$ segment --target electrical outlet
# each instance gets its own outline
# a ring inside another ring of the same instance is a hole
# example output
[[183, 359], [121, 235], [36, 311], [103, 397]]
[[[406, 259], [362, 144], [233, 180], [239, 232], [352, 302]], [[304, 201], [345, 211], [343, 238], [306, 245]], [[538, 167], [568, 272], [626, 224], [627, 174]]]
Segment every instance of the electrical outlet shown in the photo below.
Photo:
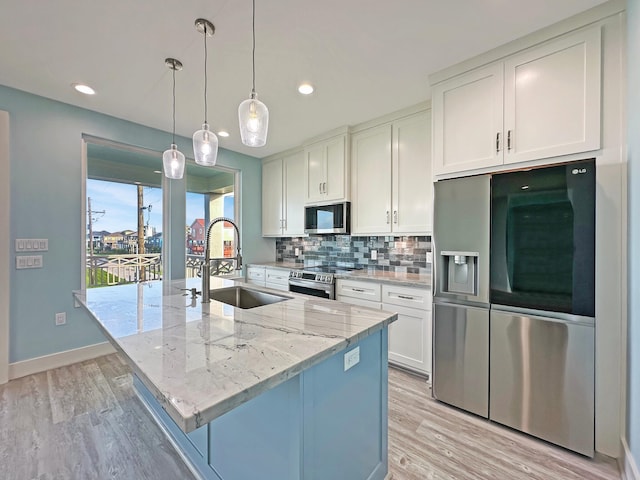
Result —
[[360, 359], [359, 351], [359, 347], [357, 347], [344, 354], [344, 371], [348, 370], [354, 366], [359, 363]]
[[55, 325], [57, 325], [57, 326], [66, 324], [66, 312], [55, 313]]
[[377, 250], [370, 250], [371, 260], [377, 260]]
[[433, 263], [433, 256], [432, 252], [426, 252], [426, 262], [429, 263]]

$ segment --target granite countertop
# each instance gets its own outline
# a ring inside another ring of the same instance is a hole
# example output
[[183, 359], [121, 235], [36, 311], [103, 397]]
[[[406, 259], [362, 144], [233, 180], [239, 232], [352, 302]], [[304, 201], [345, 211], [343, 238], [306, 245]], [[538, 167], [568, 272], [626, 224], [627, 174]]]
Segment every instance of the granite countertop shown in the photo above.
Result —
[[[431, 288], [431, 274], [420, 274], [389, 271], [384, 271], [376, 269], [362, 269], [342, 272], [335, 275], [336, 279], [349, 279], [361, 281], [371, 281], [420, 288]], [[249, 266], [253, 266], [275, 268], [280, 268], [289, 270], [296, 269], [304, 269], [303, 263], [287, 262], [265, 262], [263, 263], [253, 263]]]
[[303, 263], [295, 262], [263, 262], [259, 263], [251, 263], [247, 266], [263, 267], [272, 268], [277, 268], [289, 270], [296, 269], [303, 269], [304, 267]]
[[360, 270], [355, 270], [337, 274], [334, 276], [338, 279], [347, 279], [361, 281], [371, 281], [381, 283], [391, 283], [395, 285], [400, 285], [418, 288], [431, 288], [431, 274], [423, 274], [407, 273], [388, 271], [384, 271], [372, 269], [364, 269]]
[[[185, 280], [126, 285], [73, 292], [76, 298], [92, 316], [117, 350], [123, 354], [135, 373], [150, 390], [181, 429], [188, 433], [268, 390], [386, 326], [397, 319], [396, 314], [319, 298], [253, 286], [249, 288], [286, 296], [291, 300], [245, 310], [214, 301], [205, 305], [180, 289], [200, 288], [200, 279]], [[235, 281], [212, 277], [211, 290], [236, 285]]]

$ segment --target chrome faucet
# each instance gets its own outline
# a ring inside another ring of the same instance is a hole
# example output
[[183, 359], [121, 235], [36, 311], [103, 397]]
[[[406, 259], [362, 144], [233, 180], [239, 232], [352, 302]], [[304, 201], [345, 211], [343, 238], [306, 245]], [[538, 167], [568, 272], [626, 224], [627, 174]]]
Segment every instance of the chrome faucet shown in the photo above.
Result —
[[[202, 281], [202, 303], [210, 303], [210, 264], [211, 260], [236, 260], [235, 270], [240, 270], [242, 266], [242, 259], [240, 245], [240, 236], [238, 227], [232, 220], [226, 217], [218, 217], [211, 221], [207, 229], [205, 244], [205, 259], [201, 269]], [[237, 253], [235, 257], [227, 258], [222, 258], [212, 259], [211, 257], [209, 244], [212, 227], [218, 222], [228, 222], [234, 227], [235, 231]]]

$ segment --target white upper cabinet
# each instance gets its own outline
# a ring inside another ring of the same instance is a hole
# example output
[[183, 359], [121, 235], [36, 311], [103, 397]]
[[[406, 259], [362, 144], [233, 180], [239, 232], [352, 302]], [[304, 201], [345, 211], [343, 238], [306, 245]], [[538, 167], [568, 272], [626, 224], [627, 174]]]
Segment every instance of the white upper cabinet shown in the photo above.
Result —
[[344, 134], [306, 146], [304, 152], [305, 204], [315, 204], [348, 200], [348, 180], [347, 135]]
[[600, 113], [601, 97], [601, 32], [599, 27], [569, 35], [511, 57], [505, 61], [505, 127], [507, 147], [503, 163], [513, 163], [599, 149], [600, 145], [601, 117]]
[[393, 122], [392, 190], [392, 232], [404, 234], [432, 233], [432, 203], [433, 193], [431, 147], [431, 110]]
[[431, 232], [432, 179], [431, 172], [431, 111], [428, 110], [353, 134], [351, 139], [352, 185], [352, 233], [357, 234], [383, 234], [387, 233], [418, 234], [426, 234]]
[[601, 55], [601, 32], [598, 26], [565, 35], [528, 49], [499, 61], [438, 83], [432, 87], [433, 112], [434, 174], [440, 175], [600, 149]]
[[352, 185], [352, 234], [369, 234], [386, 233], [391, 231], [391, 178], [392, 162], [391, 158], [392, 128], [391, 123], [353, 134], [351, 139]]
[[503, 119], [503, 64], [495, 64], [459, 76], [433, 86], [432, 93], [434, 174], [443, 174], [486, 167], [502, 163], [502, 155], [500, 147]]
[[262, 169], [262, 236], [279, 236], [282, 234], [283, 218], [283, 159], [281, 158], [271, 161], [263, 162]]
[[305, 165], [302, 151], [272, 160], [264, 160], [262, 168], [262, 236], [299, 236], [304, 235], [304, 209], [305, 193], [304, 184], [301, 180], [304, 175]]

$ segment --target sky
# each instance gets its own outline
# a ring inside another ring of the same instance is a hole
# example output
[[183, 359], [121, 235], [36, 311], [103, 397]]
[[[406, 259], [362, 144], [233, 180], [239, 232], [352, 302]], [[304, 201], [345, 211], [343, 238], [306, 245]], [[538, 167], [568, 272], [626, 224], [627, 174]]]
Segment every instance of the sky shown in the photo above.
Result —
[[[107, 231], [111, 233], [127, 229], [137, 231], [137, 185], [87, 179], [87, 197], [91, 198], [91, 208], [93, 213], [93, 231]], [[162, 232], [162, 190], [158, 188], [145, 186], [143, 190], [143, 205], [147, 208], [144, 213], [144, 222], [151, 227], [155, 227], [157, 233]], [[186, 205], [186, 218], [188, 226], [197, 218], [204, 218], [203, 195], [187, 192]], [[233, 201], [225, 201], [225, 215], [233, 217]]]

